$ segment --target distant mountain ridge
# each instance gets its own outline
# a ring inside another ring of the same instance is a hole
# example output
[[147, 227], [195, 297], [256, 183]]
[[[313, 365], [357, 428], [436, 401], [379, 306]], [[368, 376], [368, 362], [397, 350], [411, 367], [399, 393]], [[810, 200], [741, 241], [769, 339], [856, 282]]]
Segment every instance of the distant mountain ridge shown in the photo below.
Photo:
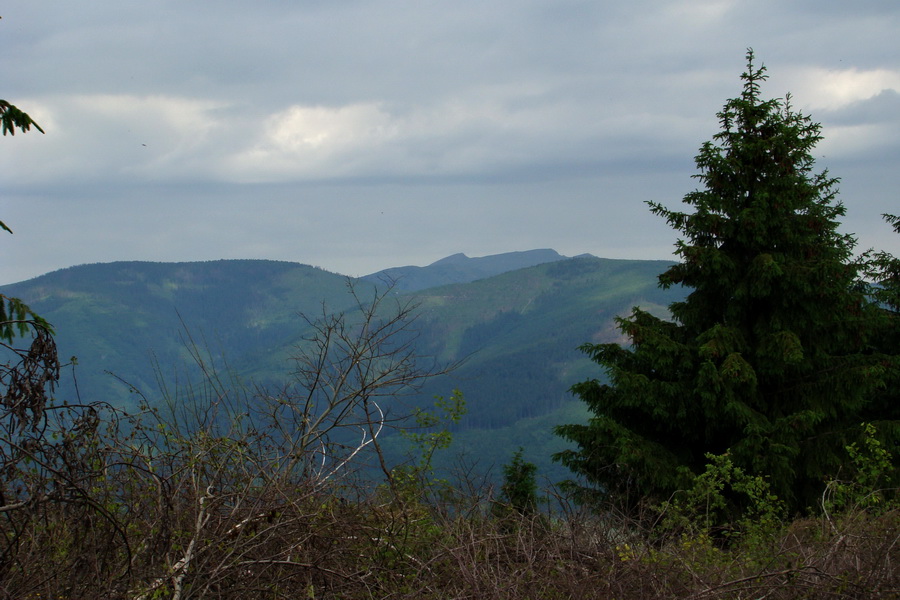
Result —
[[462, 253], [457, 253], [434, 262], [424, 267], [415, 266], [393, 267], [363, 277], [361, 279], [378, 283], [388, 281], [393, 282], [397, 291], [411, 292], [448, 284], [466, 283], [537, 265], [564, 260], [568, 258], [551, 249], [538, 249], [534, 250], [513, 252], [471, 258]]
[[[304, 334], [305, 320], [299, 316], [343, 311], [355, 305], [347, 287], [352, 284], [364, 298], [389, 279], [396, 281], [394, 290], [419, 306], [421, 354], [451, 361], [471, 356], [454, 383], [435, 382], [436, 394], [455, 384], [465, 388], [473, 402], [490, 408], [481, 426], [498, 427], [510, 419], [543, 413], [557, 405], [570, 385], [558, 377], [583, 357], [574, 349], [585, 341], [613, 341], [619, 338], [612, 319], [639, 304], [661, 312], [680, 292], [659, 290], [656, 278], [670, 261], [603, 259], [587, 255], [569, 258], [547, 248], [472, 258], [458, 253], [423, 267], [397, 267], [355, 279], [299, 263], [261, 260], [221, 260], [200, 262], [166, 263], [132, 261], [82, 265], [55, 271], [21, 283], [0, 286], [0, 293], [21, 298], [55, 327], [61, 357], [78, 356], [80, 389], [93, 396], [118, 397], [125, 388], [107, 371], [145, 391], [158, 385], [154, 364], [167, 370], [189, 361], [184, 336], [197, 334], [247, 375], [273, 381], [286, 376], [283, 363]], [[533, 379], [526, 390], [518, 388], [525, 377]], [[492, 398], [506, 407], [488, 406]], [[527, 398], [539, 392], [543, 398]]]
[[[398, 267], [356, 279], [298, 263], [258, 260], [229, 260], [177, 263], [121, 262], [72, 267], [0, 288], [0, 293], [21, 298], [56, 328], [60, 357], [78, 357], [77, 378], [81, 399], [102, 400], [124, 407], [135, 406], [132, 386], [151, 397], [164, 385], [178, 398], [200, 374], [191, 358], [192, 340], [210, 352], [207, 359], [244, 382], [275, 385], [290, 381], [293, 351], [309, 332], [304, 318], [353, 309], [352, 285], [361, 298], [370, 297], [386, 277], [399, 277], [395, 293], [416, 305], [416, 354], [444, 363], [466, 359], [458, 370], [428, 382], [419, 397], [407, 400], [431, 408], [435, 394], [445, 396], [458, 387], [464, 393], [469, 411], [457, 428], [459, 449], [488, 464], [503, 464], [518, 445], [528, 448], [526, 458], [549, 470], [548, 456], [561, 448], [551, 426], [580, 417], [580, 406], [567, 391], [574, 382], [605, 375], [576, 348], [584, 342], [624, 342], [613, 320], [637, 305], [661, 316], [672, 301], [683, 299], [684, 289], [660, 290], [657, 277], [672, 261], [603, 259], [587, 255], [568, 258], [548, 249], [472, 258], [457, 253], [424, 267]], [[56, 392], [60, 398], [72, 398], [71, 377]]]

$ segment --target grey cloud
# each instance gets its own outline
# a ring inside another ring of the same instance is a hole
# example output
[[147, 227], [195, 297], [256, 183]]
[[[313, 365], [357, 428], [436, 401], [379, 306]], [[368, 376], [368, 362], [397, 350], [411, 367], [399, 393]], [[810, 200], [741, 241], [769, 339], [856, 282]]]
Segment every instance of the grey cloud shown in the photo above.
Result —
[[881, 124], [890, 123], [896, 125], [900, 120], [900, 92], [892, 89], [885, 89], [875, 96], [853, 103], [838, 110], [828, 112], [824, 115], [828, 122], [838, 125]]
[[[36, 0], [5, 8], [0, 28], [6, 48], [0, 59], [5, 78], [2, 97], [24, 105], [40, 123], [43, 110], [49, 133], [0, 142], [0, 171], [8, 204], [2, 218], [17, 230], [2, 246], [11, 254], [0, 280], [75, 261], [133, 258], [166, 260], [247, 256], [306, 261], [357, 274], [396, 264], [421, 264], [461, 250], [471, 255], [550, 246], [562, 252], [665, 258], [675, 235], [648, 213], [642, 201], [652, 199], [674, 206], [694, 186], [692, 156], [718, 128], [715, 114], [726, 99], [739, 93], [744, 51], [752, 45], [771, 71], [764, 93], [775, 97], [793, 91], [800, 108], [825, 124], [822, 164], [844, 179], [849, 223], [862, 239], [891, 244], [876, 216], [895, 205], [899, 89], [870, 90], [872, 72], [887, 82], [900, 68], [896, 39], [900, 6], [895, 2], [784, 2], [780, 0], [644, 0], [616, 3], [576, 0], [421, 1], [381, 0], [186, 3], [173, 0], [155, 3], [99, 1], [75, 5]], [[41, 227], [55, 231], [56, 247], [39, 244]], [[838, 73], [838, 88], [823, 86], [821, 74]], [[863, 86], [857, 91], [839, 89], [844, 81]]]

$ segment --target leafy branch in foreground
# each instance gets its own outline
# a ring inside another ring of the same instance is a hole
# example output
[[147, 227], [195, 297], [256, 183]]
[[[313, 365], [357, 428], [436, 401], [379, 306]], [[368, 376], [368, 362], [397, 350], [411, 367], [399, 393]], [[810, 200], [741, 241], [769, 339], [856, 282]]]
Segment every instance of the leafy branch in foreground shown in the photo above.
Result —
[[2, 123], [2, 133], [5, 137], [7, 133], [14, 136], [16, 128], [20, 129], [23, 133], [29, 131], [32, 126], [42, 133], [46, 132], [26, 113], [16, 107], [5, 100], [0, 99], [0, 123]]

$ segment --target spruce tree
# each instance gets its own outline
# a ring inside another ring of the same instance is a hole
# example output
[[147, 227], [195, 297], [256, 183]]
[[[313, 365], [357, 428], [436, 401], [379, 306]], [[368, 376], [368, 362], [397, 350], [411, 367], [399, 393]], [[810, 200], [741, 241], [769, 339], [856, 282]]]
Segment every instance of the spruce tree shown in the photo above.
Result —
[[[900, 328], [900, 279], [900, 259], [882, 251], [874, 255], [872, 262], [872, 272], [870, 276], [876, 283], [871, 293], [879, 303], [888, 321], [886, 329], [893, 333], [897, 333]], [[900, 216], [884, 214], [884, 218], [892, 227], [896, 233], [900, 235]], [[895, 352], [900, 351], [900, 339], [894, 338], [888, 345]]]
[[695, 160], [701, 187], [683, 197], [693, 212], [678, 212], [651, 201], [650, 207], [684, 237], [675, 244], [680, 261], [658, 277], [662, 287], [684, 286], [692, 290], [685, 300], [670, 305], [671, 320], [661, 319], [638, 308], [617, 323], [632, 344], [586, 344], [580, 348], [607, 371], [607, 384], [593, 378], [571, 388], [594, 414], [588, 424], [561, 425], [555, 432], [578, 446], [554, 457], [587, 482], [580, 491], [610, 493], [627, 485], [644, 497], [666, 498], [703, 470], [709, 454], [729, 453], [734, 464], [748, 473], [768, 476], [775, 492], [797, 511], [814, 505], [827, 476], [839, 473], [846, 446], [860, 434], [860, 422], [884, 376], [884, 365], [868, 347], [876, 313], [861, 284], [862, 266], [853, 260], [854, 238], [837, 231], [844, 208], [836, 199], [836, 179], [814, 171], [813, 147], [820, 141], [820, 125], [792, 109], [789, 95], [784, 100], [760, 98], [760, 85], [766, 80], [765, 67], [755, 67], [753, 51], [748, 50], [741, 96], [727, 101], [718, 117], [722, 129], [701, 148]]
[[[868, 277], [874, 284], [869, 292], [876, 301], [882, 322], [872, 346], [884, 355], [884, 361], [888, 368], [885, 388], [878, 396], [878, 401], [870, 406], [866, 419], [874, 425], [881, 435], [883, 441], [891, 445], [892, 452], [897, 455], [900, 448], [900, 427], [894, 426], [900, 419], [900, 259], [883, 251], [872, 255]], [[900, 234], [900, 216], [885, 214], [884, 218], [892, 227], [895, 233]]]
[[501, 487], [500, 500], [502, 504], [495, 505], [494, 512], [495, 516], [503, 516], [512, 510], [521, 515], [530, 515], [536, 512], [538, 504], [536, 476], [537, 466], [533, 463], [523, 460], [524, 448], [520, 447], [518, 451], [513, 455], [511, 462], [503, 466], [504, 481]]

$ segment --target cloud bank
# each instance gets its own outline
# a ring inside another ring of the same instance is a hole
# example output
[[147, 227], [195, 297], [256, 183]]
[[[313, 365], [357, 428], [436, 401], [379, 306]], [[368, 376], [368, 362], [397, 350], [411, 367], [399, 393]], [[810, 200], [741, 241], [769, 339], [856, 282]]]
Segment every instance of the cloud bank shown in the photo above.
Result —
[[460, 250], [471, 255], [548, 246], [563, 252], [642, 258], [669, 256], [675, 235], [646, 211], [646, 199], [674, 206], [694, 186], [692, 156], [717, 131], [716, 111], [739, 91], [746, 47], [752, 46], [771, 74], [763, 92], [772, 98], [791, 93], [794, 106], [823, 123], [824, 140], [816, 152], [822, 167], [841, 177], [847, 229], [858, 234], [861, 245], [900, 250], [879, 213], [895, 211], [900, 124], [900, 57], [895, 40], [900, 11], [896, 2], [690, 0], [643, 0], [619, 5], [578, 0], [418, 2], [391, 0], [220, 2], [213, 6], [167, 1], [152, 5], [104, 0], [77, 7], [37, 0], [6, 9], [0, 28], [7, 50], [0, 58], [6, 78], [1, 96], [28, 111], [48, 133], [4, 139], [0, 147], [0, 192], [5, 197], [3, 217], [17, 232], [0, 243], [10, 259], [0, 270], [0, 281], [11, 281], [80, 262], [123, 259], [184, 260], [226, 257], [278, 258], [312, 263], [355, 275], [398, 264], [422, 264]]

